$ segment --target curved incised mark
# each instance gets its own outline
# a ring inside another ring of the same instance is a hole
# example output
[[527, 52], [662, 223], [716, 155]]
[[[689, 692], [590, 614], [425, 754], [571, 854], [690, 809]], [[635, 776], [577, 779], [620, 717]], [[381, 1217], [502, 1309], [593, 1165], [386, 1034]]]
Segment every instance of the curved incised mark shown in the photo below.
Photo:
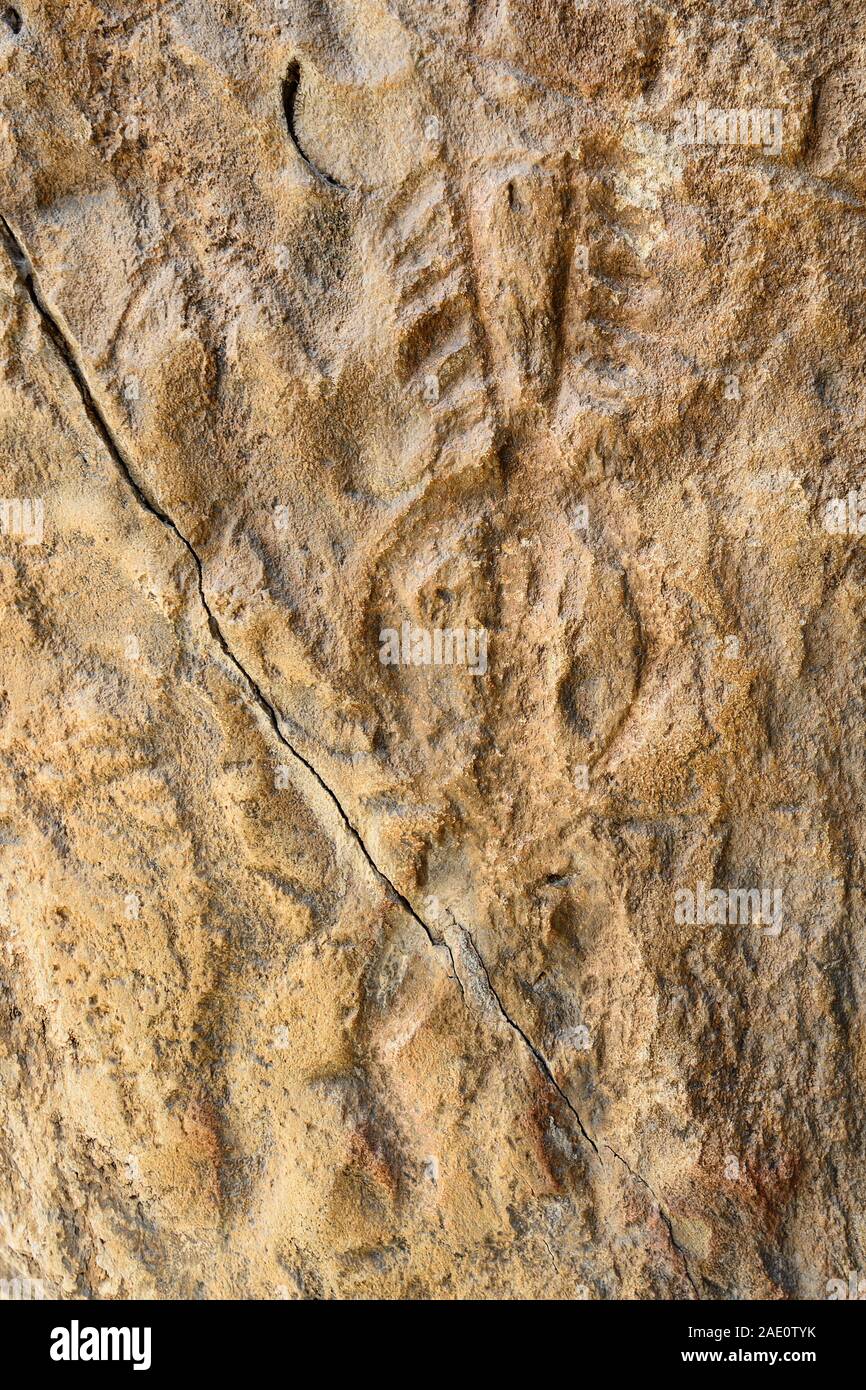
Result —
[[295, 126], [295, 108], [300, 84], [301, 72], [300, 63], [294, 59], [290, 64], [282, 84], [282, 102], [289, 136], [298, 154], [316, 178], [330, 187], [347, 192], [351, 190], [319, 168], [306, 154], [299, 140]]

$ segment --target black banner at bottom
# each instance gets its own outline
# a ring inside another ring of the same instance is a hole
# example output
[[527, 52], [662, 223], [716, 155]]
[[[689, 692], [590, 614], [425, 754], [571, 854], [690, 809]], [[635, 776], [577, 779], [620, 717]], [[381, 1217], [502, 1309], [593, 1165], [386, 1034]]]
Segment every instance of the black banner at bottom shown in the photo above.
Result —
[[488, 1377], [497, 1360], [516, 1354], [544, 1355], [550, 1364], [595, 1366], [591, 1374], [634, 1372], [700, 1376], [709, 1369], [762, 1368], [772, 1378], [793, 1368], [826, 1375], [856, 1372], [863, 1329], [862, 1310], [834, 1302], [724, 1302], [640, 1303], [634, 1302], [508, 1303], [508, 1324], [497, 1328], [502, 1303], [471, 1303], [468, 1324], [466, 1304], [327, 1302], [57, 1302], [21, 1300], [0, 1302], [0, 1332], [7, 1350], [13, 1345], [21, 1366], [60, 1381], [112, 1374], [147, 1376], [160, 1382], [180, 1374], [218, 1373], [222, 1377], [281, 1364], [286, 1372], [301, 1350], [321, 1371], [338, 1372], [343, 1363], [357, 1373], [362, 1363], [394, 1375], [403, 1334], [419, 1333], [425, 1372], [435, 1374], [439, 1357], [443, 1369], [454, 1374], [456, 1353], [463, 1373], [474, 1355]]

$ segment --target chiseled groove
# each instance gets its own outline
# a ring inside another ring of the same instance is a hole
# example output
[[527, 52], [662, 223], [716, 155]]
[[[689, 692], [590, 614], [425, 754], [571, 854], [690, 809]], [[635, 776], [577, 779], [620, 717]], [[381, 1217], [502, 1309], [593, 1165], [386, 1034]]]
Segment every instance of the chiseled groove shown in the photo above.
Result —
[[[4, 215], [0, 214], [0, 235], [12, 263], [46, 333], [66, 367], [92, 425], [141, 507], [175, 535], [194, 563], [200, 600], [207, 616], [209, 631], [224, 655], [241, 677], [281, 745], [309, 772], [335, 808], [342, 823], [390, 897], [401, 906], [423, 931], [435, 951], [445, 950], [450, 960], [453, 974], [465, 1001], [466, 993], [450, 944], [443, 938], [437, 940], [427, 923], [374, 860], [360, 833], [344, 809], [338, 797], [311, 762], [284, 736], [277, 711], [253, 676], [233, 652], [206, 598], [203, 565], [194, 547], [171, 516], [152, 500], [135, 476], [93, 392], [73, 341], [63, 330], [42, 295], [32, 260]], [[586, 1130], [578, 1111], [557, 1081], [547, 1060], [520, 1025], [510, 1017], [494, 987], [487, 966], [467, 928], [459, 926], [486, 980], [490, 996], [504, 1022], [522, 1041], [548, 1085], [556, 1092], [576, 1121], [583, 1138], [600, 1159], [599, 1147]], [[609, 1145], [604, 1145], [651, 1194], [669, 1233], [671, 1244], [682, 1260], [689, 1283], [700, 1299], [684, 1254], [674, 1237], [672, 1224], [648, 1183]]]
[[284, 115], [289, 136], [293, 146], [305, 165], [317, 179], [326, 185], [341, 192], [349, 192], [353, 191], [323, 170], [310, 159], [303, 148], [297, 133], [295, 121], [295, 109], [299, 90], [301, 73], [300, 63], [294, 59], [290, 64], [282, 84], [281, 92]]

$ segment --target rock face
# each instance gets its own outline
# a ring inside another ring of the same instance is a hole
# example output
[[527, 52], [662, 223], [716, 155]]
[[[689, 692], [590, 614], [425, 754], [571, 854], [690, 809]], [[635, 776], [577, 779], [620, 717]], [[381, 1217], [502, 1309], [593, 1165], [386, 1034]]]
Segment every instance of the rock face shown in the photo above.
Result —
[[23, 0], [0, 15], [0, 596], [0, 1288], [28, 1279], [52, 1297], [806, 1298], [866, 1267], [863, 807], [866, 347], [862, 326], [866, 229], [866, 11], [849, 1], [731, 5], [555, 0]]

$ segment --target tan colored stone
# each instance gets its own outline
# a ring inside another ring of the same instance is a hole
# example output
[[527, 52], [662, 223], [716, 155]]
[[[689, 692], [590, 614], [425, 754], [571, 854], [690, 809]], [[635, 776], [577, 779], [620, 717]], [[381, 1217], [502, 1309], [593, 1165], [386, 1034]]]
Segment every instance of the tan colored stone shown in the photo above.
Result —
[[[152, 4], [138, 16], [111, 1], [28, 0], [19, 26], [0, 20], [0, 417], [3, 499], [45, 508], [6, 513], [0, 544], [0, 1279], [32, 1278], [62, 1297], [823, 1297], [828, 1279], [864, 1269], [863, 535], [828, 531], [826, 505], [863, 481], [863, 7], [712, 13], [688, 5], [431, 0]], [[680, 110], [781, 112], [782, 149], [677, 143]], [[782, 920], [703, 925], [676, 920], [676, 891], [780, 890]], [[382, 632], [485, 631], [484, 662], [383, 665]]]

